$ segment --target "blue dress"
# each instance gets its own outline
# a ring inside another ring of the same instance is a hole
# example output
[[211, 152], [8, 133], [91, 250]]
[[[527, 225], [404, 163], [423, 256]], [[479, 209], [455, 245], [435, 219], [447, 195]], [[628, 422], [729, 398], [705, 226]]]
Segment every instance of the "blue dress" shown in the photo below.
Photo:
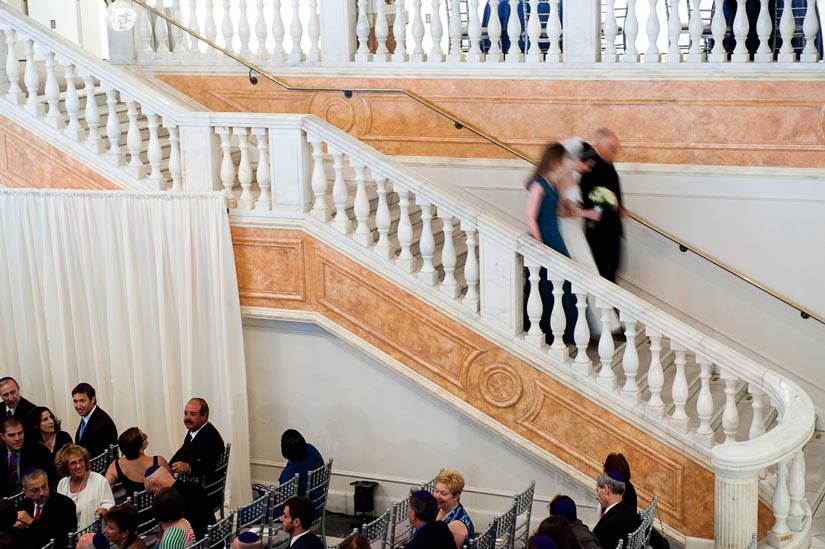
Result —
[[467, 537], [463, 543], [466, 543], [475, 537], [474, 532], [474, 527], [471, 518], [461, 503], [445, 517], [443, 522], [447, 524], [453, 521], [457, 520], [461, 522], [466, 526], [468, 533]]
[[307, 451], [305, 459], [297, 462], [288, 461], [279, 478], [279, 483], [282, 484], [290, 479], [297, 473], [299, 474], [298, 496], [306, 495], [307, 487], [308, 473], [313, 470], [318, 468], [324, 464], [323, 458], [317, 449], [312, 444], [307, 444]]
[[557, 212], [559, 201], [559, 196], [555, 188], [551, 187], [545, 179], [539, 176], [530, 184], [539, 184], [544, 192], [537, 219], [537, 222], [543, 243], [558, 252], [570, 258], [570, 256], [559, 229]]

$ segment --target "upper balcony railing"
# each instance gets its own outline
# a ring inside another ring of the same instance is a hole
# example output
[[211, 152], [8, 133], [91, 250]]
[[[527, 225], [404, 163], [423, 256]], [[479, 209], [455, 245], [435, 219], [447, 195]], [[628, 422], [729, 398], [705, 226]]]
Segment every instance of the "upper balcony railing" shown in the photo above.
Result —
[[[152, 0], [148, 3], [224, 48], [264, 66], [304, 65], [345, 66], [354, 64], [381, 67], [406, 66], [457, 66], [499, 70], [527, 65], [544, 67], [614, 63], [630, 67], [711, 64], [741, 66], [752, 63], [788, 66], [813, 64], [822, 61], [822, 34], [815, 0], [779, 0], [774, 7], [766, 2], [738, 0], [470, 0], [186, 0]], [[161, 19], [141, 9], [132, 44], [115, 43], [111, 56], [115, 62], [213, 64], [232, 62]]]

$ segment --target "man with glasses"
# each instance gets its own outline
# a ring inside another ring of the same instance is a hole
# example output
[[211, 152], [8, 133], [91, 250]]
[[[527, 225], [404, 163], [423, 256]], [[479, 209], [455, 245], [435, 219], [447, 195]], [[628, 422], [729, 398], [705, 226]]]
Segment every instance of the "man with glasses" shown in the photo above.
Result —
[[44, 469], [34, 469], [26, 473], [23, 478], [23, 483], [25, 498], [21, 503], [18, 512], [16, 528], [22, 531], [22, 536], [27, 545], [31, 547], [43, 547], [53, 538], [55, 542], [54, 549], [67, 549], [68, 534], [77, 530], [77, 521], [76, 508], [74, 502], [66, 496], [50, 491], [48, 477]]

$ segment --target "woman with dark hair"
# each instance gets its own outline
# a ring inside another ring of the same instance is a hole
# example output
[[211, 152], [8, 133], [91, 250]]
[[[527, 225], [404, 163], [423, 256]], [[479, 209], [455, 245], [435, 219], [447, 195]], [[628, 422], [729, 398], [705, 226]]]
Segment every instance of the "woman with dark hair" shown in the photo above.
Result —
[[61, 430], [61, 423], [54, 415], [49, 408], [41, 406], [37, 406], [30, 412], [26, 418], [25, 427], [27, 441], [36, 441], [46, 447], [54, 458], [59, 450], [64, 446], [73, 442], [71, 436], [66, 432]]
[[368, 538], [362, 534], [357, 533], [351, 535], [344, 540], [341, 544], [337, 546], [337, 549], [371, 549], [371, 547]]
[[111, 507], [106, 517], [106, 526], [103, 532], [109, 542], [119, 549], [146, 549], [146, 545], [141, 538], [137, 536], [136, 531], [139, 524], [139, 514], [137, 508], [129, 502]]
[[622, 500], [631, 505], [633, 509], [638, 509], [638, 501], [635, 488], [630, 481], [631, 475], [629, 465], [625, 457], [620, 453], [610, 453], [607, 457], [604, 463], [604, 472], [613, 471], [617, 472], [624, 478], [625, 490]]
[[110, 464], [104, 476], [112, 487], [119, 481], [129, 496], [144, 489], [144, 473], [151, 466], [158, 465], [172, 472], [167, 461], [163, 456], [146, 456], [145, 451], [148, 445], [148, 436], [137, 427], [131, 427], [122, 433], [118, 439], [118, 443], [122, 456]]
[[569, 522], [564, 517], [558, 516], [550, 516], [543, 520], [536, 532], [536, 536], [546, 536], [553, 540], [557, 549], [582, 549], [582, 546], [576, 537], [574, 532]]
[[279, 478], [279, 483], [282, 484], [290, 479], [297, 473], [299, 477], [298, 496], [307, 495], [307, 480], [309, 472], [320, 467], [324, 464], [323, 458], [319, 452], [312, 444], [308, 444], [300, 433], [294, 429], [287, 429], [281, 436], [281, 448], [282, 456], [288, 461]]
[[152, 513], [155, 519], [160, 523], [162, 532], [157, 547], [161, 549], [183, 549], [195, 542], [195, 535], [189, 522], [183, 518], [184, 512], [184, 503], [180, 494], [172, 487], [161, 489], [154, 497], [152, 505]]

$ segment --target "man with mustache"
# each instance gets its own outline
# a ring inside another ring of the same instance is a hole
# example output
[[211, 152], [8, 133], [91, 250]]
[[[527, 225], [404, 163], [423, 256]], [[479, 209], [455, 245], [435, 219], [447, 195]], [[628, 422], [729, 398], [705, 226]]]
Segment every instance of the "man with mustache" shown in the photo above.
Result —
[[74, 503], [71, 499], [56, 492], [51, 492], [49, 488], [48, 476], [43, 469], [35, 469], [26, 473], [23, 478], [23, 485], [26, 498], [21, 502], [15, 527], [21, 531], [23, 539], [30, 547], [42, 547], [48, 543], [51, 538], [55, 540], [55, 549], [63, 549], [67, 547], [68, 533], [77, 531], [77, 517]]
[[[182, 445], [169, 461], [172, 471], [179, 474], [188, 474], [195, 477], [203, 477], [208, 484], [214, 480], [218, 462], [224, 450], [224, 442], [219, 432], [209, 421], [209, 408], [207, 402], [201, 398], [191, 398], [184, 408], [184, 424], [188, 431]], [[215, 498], [214, 504], [219, 506], [219, 498]]]

